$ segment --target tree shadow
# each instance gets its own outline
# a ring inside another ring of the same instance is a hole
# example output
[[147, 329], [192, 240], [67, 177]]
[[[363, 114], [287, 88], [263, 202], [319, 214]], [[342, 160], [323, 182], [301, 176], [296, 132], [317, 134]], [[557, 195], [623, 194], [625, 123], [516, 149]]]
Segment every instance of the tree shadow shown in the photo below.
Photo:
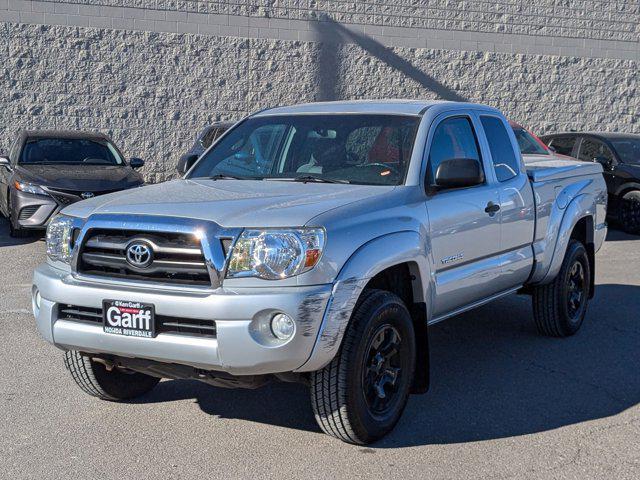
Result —
[[0, 247], [9, 246], [23, 245], [36, 242], [43, 238], [44, 232], [37, 231], [29, 232], [29, 236], [22, 238], [14, 238], [10, 237], [9, 232], [9, 224], [8, 219], [4, 218], [0, 218]]
[[[615, 415], [640, 402], [640, 376], [636, 373], [640, 360], [640, 326], [636, 319], [640, 304], [640, 286], [606, 284], [597, 287], [597, 293], [581, 331], [573, 337], [565, 339], [546, 338], [538, 335], [532, 321], [529, 297], [514, 295], [430, 328], [432, 386], [428, 394], [412, 396], [400, 423], [390, 435], [373, 446], [378, 449], [431, 444], [448, 444], [525, 435]], [[144, 403], [193, 398], [205, 413], [226, 418], [236, 418], [288, 428], [319, 432], [311, 412], [309, 395], [305, 386], [290, 384], [272, 384], [255, 391], [216, 388], [190, 381], [166, 381], [138, 402]]]
[[339, 45], [349, 43], [357, 45], [370, 55], [376, 58], [395, 70], [410, 78], [423, 87], [431, 91], [444, 100], [465, 102], [469, 100], [427, 74], [373, 38], [361, 32], [348, 28], [324, 14], [318, 14], [319, 21], [311, 23], [311, 27], [317, 37], [320, 50], [316, 64], [316, 80], [318, 87], [318, 100], [336, 100], [338, 96], [337, 86], [339, 85], [340, 61]]

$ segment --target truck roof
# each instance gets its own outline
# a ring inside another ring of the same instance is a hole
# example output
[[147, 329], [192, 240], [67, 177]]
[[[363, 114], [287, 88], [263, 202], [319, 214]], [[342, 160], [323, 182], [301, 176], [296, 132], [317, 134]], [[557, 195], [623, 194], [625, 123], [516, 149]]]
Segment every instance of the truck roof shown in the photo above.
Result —
[[436, 105], [441, 105], [446, 104], [457, 107], [478, 108], [478, 107], [491, 108], [484, 105], [472, 103], [434, 100], [421, 100], [390, 99], [386, 100], [363, 100], [341, 101], [307, 103], [288, 106], [276, 107], [263, 110], [253, 115], [257, 117], [275, 115], [302, 114], [331, 114], [364, 113], [398, 114], [403, 115], [422, 115], [427, 109]]

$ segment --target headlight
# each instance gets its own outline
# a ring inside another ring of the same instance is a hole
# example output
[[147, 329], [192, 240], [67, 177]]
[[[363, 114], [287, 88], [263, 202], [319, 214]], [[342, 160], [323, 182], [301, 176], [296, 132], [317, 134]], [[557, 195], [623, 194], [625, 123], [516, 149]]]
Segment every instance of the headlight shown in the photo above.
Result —
[[47, 228], [46, 239], [46, 246], [47, 254], [52, 260], [59, 261], [69, 264], [71, 259], [71, 253], [72, 227], [73, 221], [71, 217], [60, 215], [56, 215], [50, 222]]
[[320, 228], [303, 228], [299, 229], [269, 229], [261, 230], [249, 229], [244, 231], [234, 246], [227, 272], [227, 277], [256, 277], [272, 280], [288, 278], [302, 273], [311, 269], [318, 263], [323, 251], [325, 240], [324, 230]]
[[39, 195], [43, 195], [48, 196], [48, 193], [41, 187], [37, 185], [25, 182], [14, 181], [14, 187], [18, 190], [27, 193]]

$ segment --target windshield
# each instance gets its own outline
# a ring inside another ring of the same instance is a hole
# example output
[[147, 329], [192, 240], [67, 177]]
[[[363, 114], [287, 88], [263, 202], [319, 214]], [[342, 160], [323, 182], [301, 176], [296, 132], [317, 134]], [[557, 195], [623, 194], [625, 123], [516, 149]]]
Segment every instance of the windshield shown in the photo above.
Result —
[[549, 151], [541, 145], [540, 141], [524, 128], [513, 128], [519, 146], [522, 154], [526, 154], [549, 155]]
[[19, 164], [81, 164], [104, 165], [123, 165], [122, 160], [116, 149], [107, 142], [84, 139], [39, 138], [27, 140], [19, 160]]
[[249, 118], [230, 132], [200, 159], [188, 176], [194, 178], [222, 177], [226, 176], [241, 179], [312, 179], [370, 185], [397, 185], [403, 183], [409, 162], [419, 118], [414, 116], [348, 114], [344, 115], [298, 115]]
[[631, 164], [640, 165], [640, 138], [626, 137], [628, 138], [620, 138], [610, 139], [610, 140], [623, 163], [627, 163]]

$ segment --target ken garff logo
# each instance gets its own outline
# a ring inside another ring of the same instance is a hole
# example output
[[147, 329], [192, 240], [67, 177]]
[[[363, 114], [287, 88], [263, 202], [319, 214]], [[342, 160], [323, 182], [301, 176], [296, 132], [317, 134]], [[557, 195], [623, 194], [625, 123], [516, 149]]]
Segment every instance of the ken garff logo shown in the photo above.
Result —
[[153, 251], [148, 244], [140, 242], [133, 242], [127, 247], [126, 254], [126, 258], [129, 264], [137, 268], [146, 268], [153, 262]]
[[83, 199], [87, 199], [92, 198], [94, 197], [94, 193], [90, 192], [84, 192], [80, 194]]

